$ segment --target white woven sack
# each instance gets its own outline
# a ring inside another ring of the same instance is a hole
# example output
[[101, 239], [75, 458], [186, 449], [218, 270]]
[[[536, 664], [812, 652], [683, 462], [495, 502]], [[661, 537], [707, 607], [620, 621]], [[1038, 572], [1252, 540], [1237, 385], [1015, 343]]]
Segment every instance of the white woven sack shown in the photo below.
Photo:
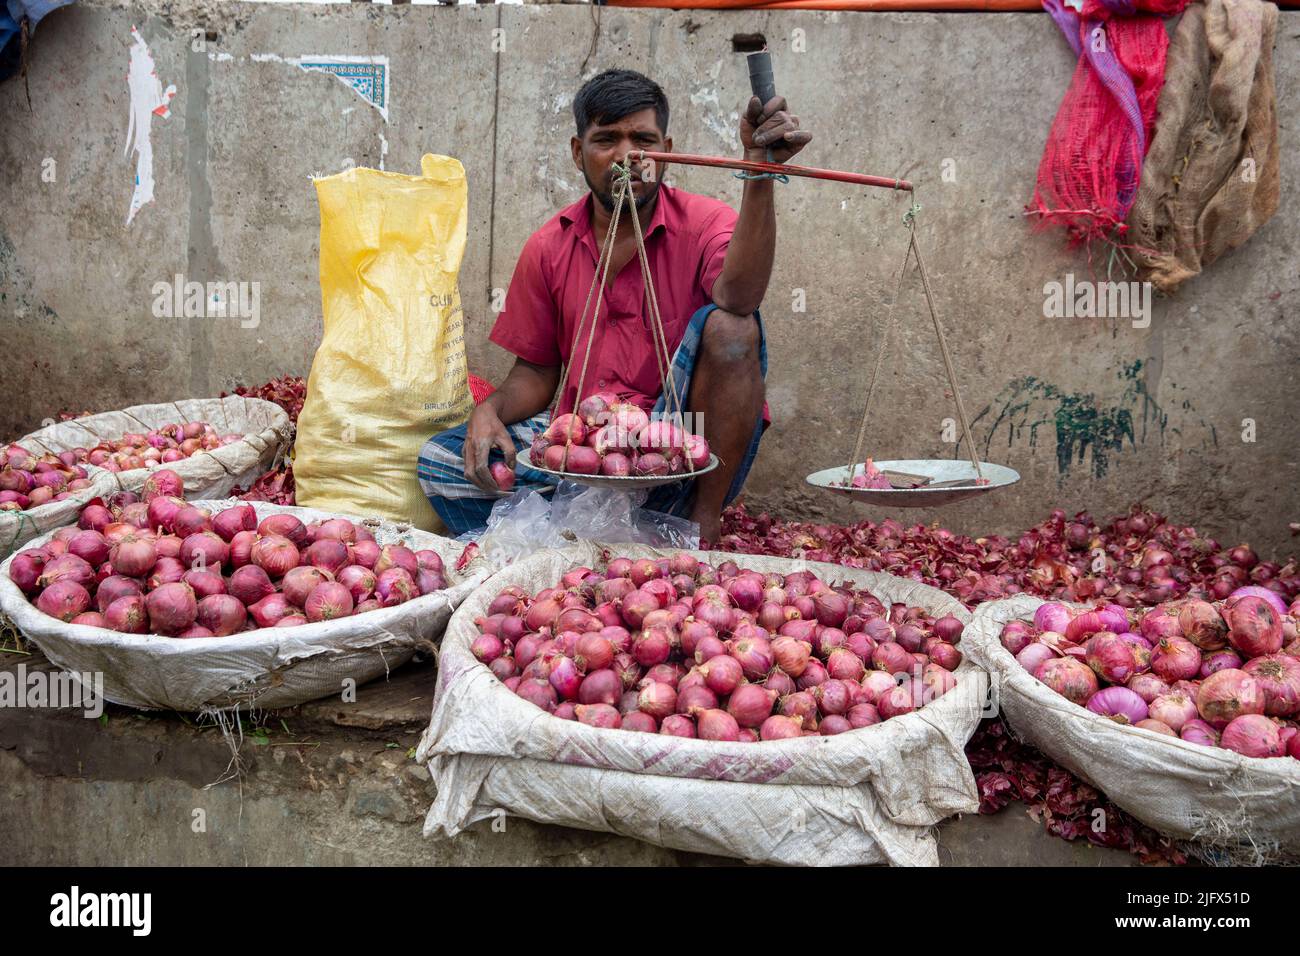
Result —
[[[957, 670], [958, 688], [914, 713], [841, 735], [750, 744], [715, 742], [592, 727], [550, 716], [510, 692], [468, 650], [478, 630], [473, 623], [503, 586], [516, 583], [533, 592], [552, 585], [573, 565], [598, 565], [601, 546], [582, 542], [572, 548], [543, 551], [495, 574], [458, 609], [444, 635], [433, 715], [416, 754], [437, 782], [437, 796], [425, 822], [425, 833], [453, 836], [477, 821], [507, 812], [537, 821], [628, 835], [667, 847], [775, 863], [936, 865], [938, 848], [929, 828], [950, 815], [978, 809], [977, 790], [963, 750], [980, 717], [984, 680], [966, 660]], [[848, 580], [886, 602], [899, 601], [970, 620], [960, 603], [937, 589], [889, 575], [837, 566], [747, 555], [689, 552], [715, 564], [729, 556], [748, 569], [785, 573], [805, 567], [827, 581]], [[657, 557], [671, 552], [620, 544], [618, 554]]]
[[989, 671], [1004, 719], [1015, 734], [1108, 796], [1116, 804], [1159, 832], [1225, 851], [1222, 859], [1261, 861], [1300, 854], [1300, 762], [1290, 758], [1247, 758], [1228, 750], [1197, 745], [1140, 728], [1120, 725], [1061, 697], [1024, 670], [1000, 643], [1001, 628], [1012, 619], [1030, 620], [1043, 601], [1027, 595], [981, 604], [963, 634], [962, 645], [974, 662]]
[[84, 465], [91, 487], [70, 493], [70, 497], [61, 501], [55, 501], [22, 511], [0, 511], [0, 560], [26, 547], [30, 541], [56, 529], [75, 522], [81, 508], [92, 499], [105, 496], [119, 489], [115, 475], [100, 468]]
[[[187, 500], [227, 497], [235, 486], [247, 488], [288, 450], [293, 428], [286, 412], [273, 402], [235, 395], [222, 398], [189, 399], [173, 402], [134, 406], [50, 425], [22, 437], [17, 443], [36, 453], [65, 451], [78, 447], [90, 448], [103, 439], [117, 440], [126, 432], [144, 432], [170, 423], [207, 422], [221, 434], [240, 434], [244, 440], [209, 451], [202, 451], [166, 466], [183, 478]], [[154, 469], [135, 469], [123, 472], [105, 472], [111, 483], [107, 493], [118, 490], [138, 492]]]
[[[105, 698], [134, 708], [206, 711], [241, 706], [272, 710], [343, 692], [343, 681], [350, 678], [359, 685], [409, 661], [420, 643], [439, 639], [454, 609], [485, 579], [485, 572], [463, 577], [453, 569], [462, 547], [448, 539], [418, 530], [400, 531], [388, 523], [372, 528], [379, 544], [402, 543], [414, 550], [435, 550], [444, 560], [449, 588], [399, 605], [345, 618], [285, 628], [266, 628], [224, 637], [189, 639], [123, 634], [108, 629], [64, 623], [39, 611], [7, 576], [11, 558], [0, 565], [0, 610], [57, 666], [74, 673], [103, 673]], [[259, 520], [275, 513], [292, 513], [304, 522], [351, 516], [251, 501]], [[200, 506], [214, 513], [243, 501], [203, 501]], [[49, 535], [33, 541], [33, 547], [43, 544]]]

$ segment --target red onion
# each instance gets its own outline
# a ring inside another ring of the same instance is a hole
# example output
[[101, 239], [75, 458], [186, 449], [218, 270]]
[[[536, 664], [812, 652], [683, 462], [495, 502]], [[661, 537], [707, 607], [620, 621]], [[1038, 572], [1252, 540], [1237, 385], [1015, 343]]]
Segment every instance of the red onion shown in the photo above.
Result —
[[235, 570], [230, 577], [227, 587], [228, 592], [247, 606], [251, 606], [274, 592], [275, 588], [265, 571], [256, 565], [247, 565]]
[[854, 705], [848, 712], [846, 716], [852, 728], [858, 729], [879, 723], [881, 718], [874, 704], [864, 702]]
[[1225, 648], [1227, 641], [1227, 624], [1214, 606], [1208, 602], [1194, 599], [1186, 602], [1178, 612], [1178, 623], [1183, 636], [1203, 651], [1213, 651]]
[[376, 593], [383, 607], [396, 606], [418, 597], [418, 588], [411, 576], [404, 568], [395, 566], [378, 573], [376, 580]]
[[1268, 602], [1274, 609], [1279, 617], [1285, 616], [1288, 612], [1288, 607], [1278, 594], [1268, 588], [1254, 585], [1247, 585], [1235, 589], [1227, 598], [1225, 604], [1231, 604], [1241, 598], [1252, 596], [1260, 598]]
[[146, 579], [145, 584], [146, 591], [151, 591], [165, 584], [182, 582], [186, 570], [184, 566], [178, 559], [159, 557], [152, 571]]
[[813, 595], [813, 601], [815, 608], [815, 615], [818, 622], [827, 627], [838, 627], [843, 624], [848, 614], [848, 601], [840, 594], [830, 590], [823, 590]]
[[852, 704], [852, 695], [845, 681], [839, 679], [831, 678], [816, 687], [813, 691], [813, 695], [822, 713], [840, 715], [845, 713]]
[[1126, 684], [1128, 688], [1138, 694], [1148, 705], [1157, 697], [1168, 692], [1170, 688], [1168, 684], [1157, 676], [1149, 673], [1139, 673], [1131, 677]]
[[762, 604], [763, 596], [763, 585], [761, 580], [748, 575], [740, 575], [728, 580], [725, 586], [737, 606], [746, 611], [757, 611]]
[[1261, 597], [1246, 596], [1225, 607], [1224, 616], [1229, 629], [1228, 640], [1237, 651], [1246, 659], [1277, 653], [1282, 647], [1281, 617], [1270, 603]]
[[[517, 686], [515, 692], [519, 697], [548, 712], [555, 708], [557, 701], [557, 696], [553, 687], [546, 680], [528, 679], [522, 679]], [[596, 706], [607, 706], [605, 705], [592, 705]]]
[[803, 672], [797, 680], [795, 685], [801, 690], [809, 690], [825, 682], [830, 676], [822, 663], [814, 659], [809, 661]]
[[245, 607], [239, 600], [228, 594], [214, 594], [202, 598], [196, 603], [196, 623], [209, 631], [212, 636], [226, 636], [240, 632], [247, 622], [247, 612]]
[[1183, 636], [1177, 615], [1159, 609], [1148, 612], [1143, 617], [1139, 625], [1140, 634], [1153, 643], [1164, 638]]
[[229, 556], [229, 545], [215, 532], [208, 531], [192, 534], [184, 538], [180, 546], [179, 559], [186, 568], [204, 570], [208, 568], [220, 569]]
[[751, 681], [758, 681], [763, 679], [773, 666], [773, 653], [770, 643], [764, 638], [757, 635], [734, 641], [730, 649], [730, 654], [740, 663], [743, 675]]
[[102, 614], [96, 611], [87, 611], [79, 614], [72, 619], [70, 623], [79, 625], [106, 628], [107, 624], [106, 620]]
[[1106, 621], [1098, 610], [1090, 610], [1082, 613], [1072, 619], [1068, 624], [1064, 633], [1067, 640], [1073, 643], [1083, 643], [1084, 639], [1096, 633], [1108, 630]]
[[664, 719], [660, 726], [659, 734], [692, 739], [696, 737], [695, 724], [690, 717], [679, 714], [674, 714]]
[[112, 601], [103, 612], [108, 627], [123, 633], [147, 633], [149, 625], [145, 599], [142, 594], [132, 594], [120, 597]]
[[801, 721], [795, 718], [778, 715], [771, 715], [764, 720], [759, 731], [760, 739], [766, 741], [771, 740], [788, 739], [802, 736], [803, 730]]
[[95, 593], [95, 602], [98, 609], [101, 613], [105, 612], [109, 604], [118, 598], [130, 595], [143, 595], [143, 591], [140, 585], [135, 579], [115, 575], [104, 579], [99, 585]]
[[867, 702], [876, 704], [880, 696], [897, 686], [895, 679], [890, 675], [882, 671], [870, 671], [863, 678], [861, 683]]
[[1166, 724], [1176, 733], [1180, 732], [1184, 725], [1190, 720], [1197, 718], [1198, 714], [1196, 703], [1183, 693], [1171, 692], [1156, 697], [1149, 705], [1149, 716]]
[[1165, 723], [1156, 719], [1148, 718], [1137, 722], [1134, 726], [1157, 733], [1168, 736], [1176, 737], [1179, 735]]
[[116, 572], [125, 577], [142, 577], [148, 574], [155, 566], [158, 556], [154, 543], [150, 540], [130, 533], [119, 540], [112, 550], [111, 561]]
[[646, 712], [634, 711], [622, 716], [621, 730], [649, 733], [657, 733], [659, 728], [656, 719]]
[[884, 642], [877, 646], [872, 656], [872, 664], [874, 669], [881, 670], [891, 674], [906, 673], [912, 669], [913, 660], [908, 652], [898, 644], [893, 642]]
[[926, 698], [927, 702], [938, 698], [949, 692], [956, 687], [957, 683], [955, 676], [947, 669], [936, 663], [926, 664], [923, 669], [921, 681], [927, 692]]
[[218, 571], [210, 570], [192, 570], [187, 572], [182, 576], [181, 580], [193, 589], [198, 600], [215, 595], [226, 595], [225, 581]]
[[1247, 662], [1241, 669], [1256, 680], [1263, 692], [1265, 701], [1264, 713], [1269, 716], [1287, 717], [1300, 713], [1300, 661], [1281, 653], [1254, 658]]
[[777, 636], [770, 644], [773, 659], [778, 667], [787, 674], [794, 678], [798, 678], [804, 671], [811, 657], [811, 644], [788, 636]]
[[1229, 649], [1224, 649], [1203, 655], [1201, 668], [1199, 672], [1200, 677], [1205, 678], [1220, 670], [1242, 667], [1243, 663], [1241, 658], [1236, 652]]
[[1180, 737], [1185, 741], [1208, 747], [1218, 747], [1220, 738], [1218, 731], [1204, 720], [1198, 718], [1187, 721], [1180, 732]]
[[638, 698], [638, 709], [643, 713], [648, 714], [657, 720], [661, 720], [674, 712], [677, 706], [677, 693], [669, 684], [652, 681], [640, 690]]
[[579, 673], [576, 663], [570, 658], [561, 656], [554, 660], [548, 679], [560, 699], [571, 701], [578, 699], [578, 693], [584, 677]]
[[96, 577], [95, 569], [85, 560], [71, 553], [66, 553], [52, 559], [46, 564], [38, 582], [43, 587], [59, 582], [70, 581], [81, 585], [86, 588], [92, 587]]
[[176, 472], [170, 469], [157, 469], [143, 483], [141, 494], [144, 501], [149, 503], [161, 496], [179, 498], [183, 496], [184, 490], [183, 480]]
[[35, 602], [38, 609], [44, 613], [67, 623], [90, 607], [90, 595], [84, 586], [71, 579], [57, 580], [48, 586], [40, 593]]
[[194, 623], [197, 615], [197, 603], [193, 589], [181, 582], [164, 584], [149, 592], [145, 598], [146, 609], [151, 623], [155, 631], [163, 634], [176, 633], [185, 629]]
[[1170, 683], [1180, 680], [1189, 680], [1198, 676], [1201, 666], [1201, 655], [1195, 644], [1185, 638], [1174, 637], [1161, 639], [1151, 653], [1151, 670], [1162, 679]]
[[[348, 588], [352, 595], [354, 602], [361, 602], [373, 593], [377, 583], [377, 576], [369, 569], [360, 565], [348, 565], [339, 570], [336, 576], [338, 582]], [[522, 620], [518, 618], [512, 618], [522, 628], [523, 624]], [[300, 570], [295, 568], [290, 574]]]
[[226, 509], [215, 515], [212, 520], [213, 530], [226, 542], [231, 542], [236, 534], [242, 531], [255, 531], [257, 526], [256, 512], [251, 505], [243, 504]]
[[700, 739], [719, 741], [738, 741], [740, 728], [735, 718], [725, 711], [717, 709], [705, 709], [696, 711], [692, 716], [697, 720], [697, 734]]
[[625, 686], [617, 673], [610, 669], [591, 670], [581, 681], [577, 693], [578, 702], [585, 704], [595, 704], [602, 703], [612, 705], [617, 702]]
[[27, 549], [18, 553], [10, 563], [8, 574], [12, 581], [26, 594], [31, 595], [37, 592], [40, 586], [38, 582], [48, 560], [46, 551], [42, 549]]
[[172, 519], [172, 530], [183, 539], [193, 534], [212, 530], [211, 520], [206, 512], [192, 505], [188, 505], [178, 509]]
[[[487, 664], [492, 673], [500, 680], [504, 680], [515, 675], [519, 671], [513, 658], [509, 656], [503, 655], [495, 658]], [[359, 610], [353, 613], [360, 613]], [[480, 637], [486, 637], [481, 634]], [[473, 650], [473, 644], [470, 649]]]
[[644, 667], [650, 667], [667, 661], [672, 651], [672, 636], [669, 630], [663, 627], [653, 627], [643, 631], [633, 640], [632, 655], [637, 663]]
[[68, 553], [79, 558], [96, 567], [102, 564], [109, 559], [110, 547], [103, 535], [94, 530], [79, 531], [68, 543]]
[[228, 559], [231, 567], [236, 569], [251, 564], [251, 550], [258, 539], [256, 531], [240, 531], [231, 539]]
[[704, 675], [706, 686], [717, 695], [724, 696], [731, 694], [740, 686], [743, 675], [743, 669], [741, 663], [733, 657], [723, 655], [711, 658], [701, 665], [701, 670]]
[[865, 672], [865, 667], [862, 660], [850, 650], [841, 647], [831, 651], [826, 660], [827, 671], [831, 678], [856, 682], [861, 680]]
[[306, 563], [334, 574], [348, 563], [349, 557], [348, 548], [346, 544], [338, 540], [326, 538], [316, 540], [302, 552], [302, 558]]
[[818, 728], [819, 734], [823, 736], [830, 736], [846, 732], [854, 728], [847, 718], [840, 715], [828, 715], [821, 722]]
[[263, 569], [271, 578], [279, 578], [299, 564], [299, 553], [297, 548], [289, 538], [277, 535], [262, 536], [251, 548], [250, 556], [253, 564]]
[[613, 706], [605, 704], [579, 704], [573, 709], [578, 721], [585, 725], [603, 729], [620, 729], [623, 724], [623, 720], [619, 713]]
[[[1073, 617], [1071, 610], [1064, 605], [1057, 602], [1047, 602], [1040, 606], [1035, 613], [1033, 621], [1034, 627], [1041, 631], [1051, 631], [1063, 634]], [[1007, 628], [1016, 623], [1024, 623], [1012, 621], [1007, 624]], [[1008, 648], [1014, 654], [1019, 651]]]
[[351, 561], [356, 564], [373, 570], [380, 557], [380, 547], [374, 540], [359, 540], [354, 544], [350, 546]]
[[1253, 677], [1243, 670], [1227, 669], [1215, 673], [1203, 681], [1198, 691], [1196, 701], [1201, 717], [1217, 729], [1221, 729], [1238, 716], [1250, 714], [1263, 715], [1265, 706], [1263, 689]]
[[1086, 645], [1087, 663], [1100, 678], [1111, 684], [1123, 684], [1137, 672], [1137, 664], [1132, 647], [1112, 632], [1102, 631], [1089, 638]]
[[950, 613], [934, 621], [933, 633], [949, 644], [955, 644], [959, 642], [964, 629], [963, 623]]
[[1220, 741], [1222, 747], [1248, 757], [1262, 758], [1283, 756], [1284, 752], [1280, 740], [1277, 726], [1266, 717], [1256, 714], [1245, 714], [1230, 721], [1223, 730]]
[[1079, 705], [1084, 705], [1098, 689], [1097, 679], [1091, 668], [1076, 659], [1066, 657], [1048, 660], [1041, 664], [1033, 675], [1052, 690]]
[[326, 581], [317, 585], [310, 592], [303, 606], [304, 613], [309, 622], [315, 622], [334, 619], [351, 615], [355, 605], [351, 592], [346, 586], [334, 581]]
[[876, 707], [881, 717], [886, 720], [912, 712], [915, 708], [915, 704], [912, 690], [904, 686], [896, 686], [891, 690], [881, 695], [876, 703]]
[[637, 686], [643, 674], [644, 670], [629, 653], [617, 653], [615, 657], [612, 669], [619, 678], [624, 688], [631, 688]]
[[297, 609], [281, 593], [272, 593], [248, 607], [248, 612], [253, 618], [259, 628], [273, 627], [283, 618], [297, 613]]

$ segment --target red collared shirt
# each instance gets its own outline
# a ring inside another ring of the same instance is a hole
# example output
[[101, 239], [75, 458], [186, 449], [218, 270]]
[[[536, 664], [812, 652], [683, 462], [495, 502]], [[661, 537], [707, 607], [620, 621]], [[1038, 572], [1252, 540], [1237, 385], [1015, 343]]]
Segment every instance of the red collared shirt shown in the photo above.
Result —
[[[591, 225], [591, 194], [560, 211], [526, 241], [511, 280], [505, 305], [489, 338], [525, 361], [552, 367], [569, 362], [577, 326], [593, 282], [599, 251]], [[738, 215], [724, 202], [662, 185], [644, 238], [670, 359], [695, 311], [711, 302], [714, 282], [722, 271], [725, 255]], [[596, 391], [612, 391], [650, 411], [663, 388], [649, 321], [650, 312], [638, 257], [634, 255], [605, 291], [583, 386], [584, 397]], [[589, 316], [558, 412], [573, 409], [591, 321]]]

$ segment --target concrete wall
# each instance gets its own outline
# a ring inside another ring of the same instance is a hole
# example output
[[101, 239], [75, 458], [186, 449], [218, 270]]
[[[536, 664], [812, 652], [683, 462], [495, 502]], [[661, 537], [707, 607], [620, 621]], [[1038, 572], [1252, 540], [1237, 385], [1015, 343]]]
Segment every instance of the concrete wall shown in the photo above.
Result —
[[[471, 228], [461, 279], [471, 368], [499, 378], [509, 358], [487, 340], [492, 289], [505, 287], [527, 233], [581, 192], [568, 153], [571, 96], [583, 77], [613, 64], [642, 68], [666, 86], [677, 150], [735, 154], [736, 110], [748, 93], [742, 57], [731, 49], [733, 34], [762, 31], [777, 54], [779, 85], [816, 139], [802, 157], [810, 164], [910, 177], [920, 183], [921, 237], [984, 457], [1017, 467], [1024, 479], [1015, 489], [915, 517], [970, 532], [1011, 532], [1040, 520], [1054, 504], [1108, 514], [1140, 498], [1231, 543], [1247, 538], [1266, 552], [1285, 548], [1297, 465], [1297, 255], [1300, 227], [1290, 202], [1299, 167], [1300, 13], [1283, 13], [1276, 50], [1284, 209], [1250, 244], [1156, 307], [1147, 330], [1116, 321], [1043, 318], [1043, 283], [1105, 270], [1052, 233], [1032, 233], [1023, 218], [1046, 133], [1072, 71], [1067, 49], [1047, 16], [654, 11], [578, 6], [432, 7], [157, 4], [149, 10], [80, 6], [58, 11], [40, 25], [31, 52], [29, 113], [20, 81], [0, 86], [0, 307], [7, 348], [0, 434], [17, 436], [60, 407], [99, 410], [142, 401], [205, 395], [286, 372], [307, 373], [320, 333], [316, 203], [309, 176], [363, 164], [412, 173], [428, 150], [459, 156], [469, 174]], [[770, 399], [776, 421], [747, 488], [751, 503], [790, 515], [882, 518], [806, 488], [802, 475], [849, 458], [880, 323], [902, 252], [904, 198], [880, 191], [798, 181], [779, 189], [780, 255], [764, 309], [771, 350]], [[953, 415], [917, 281], [907, 284], [868, 442], [874, 457], [948, 457], [942, 420]], [[156, 200], [125, 225], [136, 164], [124, 154], [130, 98], [125, 80], [133, 24], [150, 48], [161, 84], [177, 86], [169, 117], [152, 120]], [[153, 318], [151, 286], [175, 276], [261, 282], [261, 324]], [[305, 54], [387, 55], [392, 71], [388, 120], [337, 79], [284, 62]], [[717, 171], [677, 168], [672, 182], [737, 202], [740, 183]], [[201, 21], [211, 33], [204, 52], [193, 52], [187, 28]], [[1131, 421], [1131, 435], [1110, 449], [1104, 440]], [[804, 30], [807, 53], [789, 52], [794, 30]], [[1241, 441], [1244, 418], [1254, 419], [1257, 441]], [[807, 312], [791, 311], [796, 289], [806, 290]], [[956, 182], [940, 181], [943, 161], [954, 162]], [[56, 181], [42, 181], [45, 159], [55, 160]]]

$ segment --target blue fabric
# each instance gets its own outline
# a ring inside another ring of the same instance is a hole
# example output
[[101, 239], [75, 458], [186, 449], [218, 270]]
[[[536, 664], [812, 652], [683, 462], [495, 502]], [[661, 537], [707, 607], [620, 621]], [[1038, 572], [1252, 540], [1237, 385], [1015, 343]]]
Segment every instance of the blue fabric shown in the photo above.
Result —
[[[422, 448], [417, 462], [417, 473], [422, 489], [444, 523], [456, 535], [484, 530], [492, 507], [499, 498], [489, 495], [465, 478], [463, 452], [467, 426], [461, 425], [430, 437]], [[671, 379], [680, 409], [685, 407], [705, 325], [716, 306], [710, 303], [695, 312], [673, 357]], [[527, 466], [528, 455], [534, 435], [545, 429], [549, 421], [549, 414], [544, 413], [508, 427], [517, 452], [516, 489], [532, 488], [549, 496], [553, 491], [554, 478]], [[695, 501], [695, 480], [683, 481], [651, 489], [644, 508], [681, 517], [689, 517]], [[728, 503], [740, 493], [756, 455], [765, 426], [760, 414], [749, 446], [726, 497]], [[760, 334], [760, 369], [765, 378], [768, 367], [766, 345], [760, 316], [756, 313]], [[664, 413], [667, 407], [666, 397], [661, 394], [654, 407], [654, 413]], [[493, 450], [493, 458], [500, 460], [500, 452]]]
[[16, 23], [20, 23], [25, 16], [29, 20], [31, 31], [34, 35], [35, 28], [39, 21], [55, 9], [70, 4], [74, 0], [7, 0], [7, 8], [10, 16]]

